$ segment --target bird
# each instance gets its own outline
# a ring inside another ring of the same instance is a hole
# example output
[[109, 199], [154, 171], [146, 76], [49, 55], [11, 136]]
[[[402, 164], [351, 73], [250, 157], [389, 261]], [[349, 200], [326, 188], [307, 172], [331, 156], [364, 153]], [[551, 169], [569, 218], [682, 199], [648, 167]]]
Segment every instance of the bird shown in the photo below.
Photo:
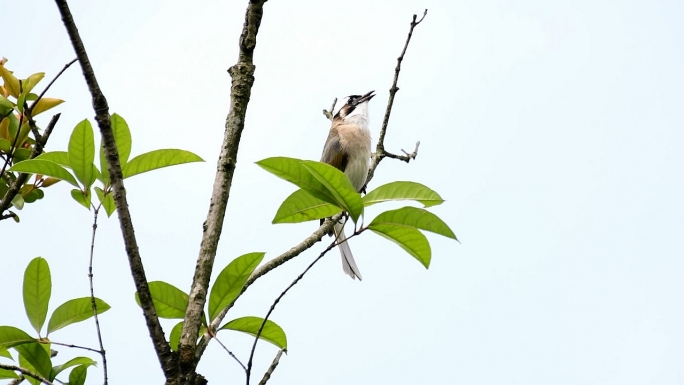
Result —
[[[354, 188], [360, 193], [366, 182], [370, 163], [371, 151], [371, 137], [369, 127], [368, 103], [375, 95], [373, 90], [363, 95], [351, 95], [343, 99], [342, 105], [333, 116], [329, 134], [324, 146], [321, 158], [321, 162], [329, 164], [345, 173]], [[357, 278], [361, 281], [362, 277], [354, 259], [344, 233], [344, 222], [339, 222], [334, 225], [333, 231], [336, 237], [341, 255], [344, 272], [353, 279]]]

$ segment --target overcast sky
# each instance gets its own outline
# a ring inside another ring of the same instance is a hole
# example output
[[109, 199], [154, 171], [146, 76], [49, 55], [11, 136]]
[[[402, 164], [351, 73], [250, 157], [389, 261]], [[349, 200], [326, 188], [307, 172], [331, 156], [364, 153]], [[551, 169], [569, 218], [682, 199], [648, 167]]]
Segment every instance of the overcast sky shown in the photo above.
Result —
[[[287, 332], [289, 348], [269, 384], [680, 384], [684, 382], [684, 279], [683, 129], [684, 3], [677, 1], [344, 1], [270, 0], [266, 5], [254, 59], [257, 69], [215, 273], [241, 253], [264, 250], [271, 259], [309, 235], [316, 224], [270, 225], [279, 204], [295, 187], [261, 170], [254, 162], [275, 155], [318, 160], [330, 124], [320, 112], [336, 97], [376, 90], [378, 96], [370, 102], [371, 130], [376, 140], [397, 58], [405, 41], [411, 15], [429, 9], [427, 18], [416, 30], [404, 63], [385, 146], [391, 151], [410, 150], [418, 139], [422, 144], [416, 162], [382, 161], [370, 188], [395, 180], [414, 180], [434, 188], [447, 202], [432, 210], [449, 223], [463, 244], [428, 234], [434, 255], [429, 271], [389, 241], [369, 233], [350, 242], [365, 281], [353, 281], [342, 272], [337, 251], [330, 254], [283, 299], [272, 316]], [[195, 152], [207, 161], [146, 174], [125, 181], [135, 229], [149, 280], [164, 280], [189, 291], [228, 108], [230, 78], [226, 71], [235, 61], [247, 1], [96, 2], [80, 0], [69, 3], [111, 111], [122, 115], [133, 130], [133, 155], [159, 148], [181, 148]], [[21, 281], [26, 264], [37, 255], [48, 259], [52, 270], [52, 309], [70, 298], [88, 296], [87, 266], [92, 214], [70, 199], [66, 183], [46, 189], [46, 198], [20, 211], [21, 223], [1, 222], [3, 302], [0, 323], [31, 330], [21, 304]], [[134, 292], [116, 216], [99, 220], [95, 259], [96, 294], [113, 307], [101, 319], [112, 384], [163, 382]], [[74, 55], [54, 3], [47, 1], [23, 0], [3, 14], [1, 55], [10, 59], [6, 66], [22, 77], [42, 70], [51, 79]], [[67, 100], [47, 150], [64, 150], [74, 124], [94, 115], [80, 68], [72, 66], [48, 94]], [[264, 315], [277, 294], [326, 246], [321, 244], [257, 282], [227, 316]], [[243, 382], [241, 368], [213, 342], [198, 369], [213, 384]], [[54, 341], [97, 346], [91, 321], [55, 332]], [[220, 340], [246, 361], [251, 338], [224, 330]], [[259, 344], [255, 373], [262, 373], [278, 350], [267, 343]], [[81, 352], [59, 348], [58, 364]], [[88, 384], [102, 383], [100, 369], [90, 369]], [[366, 216], [370, 219], [384, 207], [373, 207]], [[39, 124], [45, 126], [50, 116], [40, 116]], [[168, 334], [174, 321], [163, 322]]]

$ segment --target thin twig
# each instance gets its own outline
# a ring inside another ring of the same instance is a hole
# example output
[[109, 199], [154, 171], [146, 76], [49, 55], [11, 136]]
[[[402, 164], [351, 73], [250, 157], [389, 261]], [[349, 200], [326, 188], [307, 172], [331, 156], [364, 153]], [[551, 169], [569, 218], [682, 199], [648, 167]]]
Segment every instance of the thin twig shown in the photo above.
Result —
[[284, 350], [280, 349], [282, 350], [279, 350], [274, 359], [272, 363], [268, 369], [265, 373], [262, 379], [259, 383], [259, 385], [265, 385], [269, 379], [279, 363], [279, 361]]
[[24, 368], [17, 366], [4, 364], [0, 363], [0, 369], [3, 369], [13, 371], [17, 371], [21, 373], [25, 376], [31, 377], [43, 383], [49, 385], [53, 385], [50, 381], [43, 377]]
[[[426, 8], [420, 20], [417, 20], [417, 15], [413, 15], [408, 35], [405, 44], [401, 53], [397, 60], [397, 64], [395, 68], [393, 83], [389, 91], [389, 98], [385, 114], [383, 120], [375, 153], [372, 154], [372, 159], [366, 184], [373, 178], [375, 170], [380, 162], [385, 157], [391, 157], [399, 160], [398, 155], [391, 154], [384, 150], [384, 141], [395, 96], [399, 89], [397, 86], [399, 76], [401, 68], [401, 64], [404, 58], [415, 27], [421, 23], [427, 14], [427, 10]], [[417, 155], [418, 145], [416, 145], [416, 149], [413, 153]], [[408, 162], [410, 159], [406, 160], [402, 158], [401, 160]], [[415, 155], [411, 158], [415, 160]]]
[[96, 119], [101, 134], [115, 202], [130, 269], [140, 300], [141, 306], [157, 357], [166, 378], [176, 378], [178, 371], [177, 360], [166, 339], [155, 310], [144, 268], [140, 254], [127, 201], [122, 172], [115, 140], [112, 129], [107, 101], [98, 83], [83, 43], [66, 0], [54, 0], [57, 6], [80, 65], [91, 96]]
[[334, 116], [334, 111], [336, 104], [338, 100], [336, 97], [333, 102], [329, 111], [324, 109], [323, 112], [323, 113], [329, 120], [333, 120]]
[[90, 351], [96, 353], [100, 354], [101, 353], [99, 350], [87, 347], [76, 345], [64, 343], [56, 342], [51, 340], [48, 342], [52, 345], [64, 346], [65, 347], [81, 349]]
[[[11, 185], [0, 202], [0, 213], [2, 213], [10, 207], [12, 201], [28, 178], [29, 174], [21, 173]], [[29, 159], [34, 159], [43, 152], [43, 149], [49, 138], [61, 114], [59, 113], [52, 117], [40, 140], [35, 143]], [[11, 213], [8, 216], [0, 215], [0, 220], [16, 216]]]
[[108, 370], [106, 352], [103, 343], [97, 308], [96, 299], [94, 292], [93, 273], [93, 263], [95, 240], [97, 227], [97, 223], [100, 206], [99, 206], [94, 209], [94, 219], [92, 227], [92, 231], [88, 272], [88, 276], [90, 288], [91, 302], [99, 345], [100, 349], [98, 353], [102, 356], [103, 366], [104, 385], [108, 385]]
[[[314, 265], [325, 256], [328, 252], [341, 243], [335, 240], [324, 250], [318, 256], [275, 300], [264, 318], [260, 327], [255, 337], [253, 345], [251, 349], [249, 360], [247, 366], [247, 372], [246, 385], [250, 385], [250, 378], [252, 365], [257, 343], [265, 326], [267, 321], [277, 305], [290, 289], [295, 286]], [[346, 238], [343, 242], [347, 242], [352, 238], [363, 232], [366, 228], [361, 228], [360, 230], [356, 231], [350, 236]]]
[[214, 338], [219, 344], [233, 359], [239, 363], [239, 364], [243, 369], [246, 373], [247, 370], [244, 364], [240, 361], [238, 357], [227, 348], [215, 335]]

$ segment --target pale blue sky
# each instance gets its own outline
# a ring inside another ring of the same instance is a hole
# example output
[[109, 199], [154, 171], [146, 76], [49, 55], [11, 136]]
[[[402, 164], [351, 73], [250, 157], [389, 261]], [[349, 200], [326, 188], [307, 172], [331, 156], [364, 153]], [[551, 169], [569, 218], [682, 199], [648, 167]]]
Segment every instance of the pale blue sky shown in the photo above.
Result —
[[[408, 165], [387, 160], [382, 163], [370, 188], [392, 180], [415, 180], [436, 189], [448, 202], [433, 210], [450, 224], [463, 244], [432, 235], [433, 263], [428, 271], [396, 246], [370, 233], [351, 242], [364, 282], [352, 281], [341, 272], [338, 252], [331, 253], [279, 305], [272, 317], [287, 331], [290, 349], [269, 384], [680, 384], [684, 382], [683, 237], [684, 228], [682, 131], [684, 2], [586, 1], [565, 2], [531, 1], [372, 1], [318, 2], [270, 0], [266, 5], [255, 56], [257, 72], [215, 273], [241, 253], [264, 250], [272, 258], [310, 234], [315, 224], [270, 225], [278, 205], [294, 188], [257, 167], [254, 161], [279, 155], [318, 159], [329, 127], [321, 112], [335, 97], [375, 90], [378, 95], [370, 104], [372, 132], [376, 139], [396, 60], [404, 42], [411, 14], [430, 9], [427, 18], [416, 30], [406, 58], [386, 144], [394, 152], [422, 143], [417, 161]], [[184, 148], [208, 160], [131, 179], [126, 183], [136, 232], [150, 280], [166, 280], [185, 290], [189, 289], [227, 111], [230, 79], [225, 70], [235, 62], [246, 1], [122, 2], [71, 1], [71, 8], [112, 111], [125, 116], [133, 132], [133, 155], [159, 148]], [[0, 322], [30, 330], [20, 302], [21, 277], [27, 263], [38, 254], [51, 263], [54, 288], [51, 310], [66, 299], [88, 295], [87, 268], [91, 215], [70, 199], [66, 184], [49, 188], [46, 199], [21, 211], [22, 224], [2, 223], [3, 260], [0, 275], [4, 296]], [[101, 318], [112, 383], [160, 383], [163, 379], [138, 309], [116, 219], [101, 218], [96, 249], [96, 291], [113, 308]], [[53, 2], [24, 0], [5, 13], [0, 55], [9, 58], [8, 66], [22, 76], [45, 70], [49, 79], [74, 56]], [[325, 246], [321, 244], [255, 284], [231, 311], [233, 317], [265, 314], [273, 299]], [[93, 113], [80, 70], [75, 66], [52, 88], [50, 95], [68, 100], [48, 150], [64, 149], [74, 124]], [[213, 343], [198, 370], [212, 383], [242, 382], [241, 368]], [[90, 323], [55, 333], [53, 340], [95, 346], [94, 326]], [[218, 336], [241, 357], [247, 356], [251, 338], [224, 331]], [[262, 372], [277, 349], [259, 344], [256, 372]], [[100, 373], [91, 369], [88, 384], [102, 383]], [[79, 353], [61, 349], [60, 360]]]

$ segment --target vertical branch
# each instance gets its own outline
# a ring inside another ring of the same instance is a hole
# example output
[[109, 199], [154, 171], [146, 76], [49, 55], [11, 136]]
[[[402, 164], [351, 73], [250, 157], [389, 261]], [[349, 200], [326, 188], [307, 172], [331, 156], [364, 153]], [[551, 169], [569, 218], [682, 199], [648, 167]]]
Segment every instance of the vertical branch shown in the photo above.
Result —
[[226, 120], [224, 138], [222, 144], [208, 213], [203, 228], [203, 235], [185, 317], [178, 350], [181, 370], [182, 374], [190, 374], [196, 366], [195, 354], [197, 338], [204, 306], [207, 298], [207, 291], [222, 228], [237, 158], [239, 143], [244, 126], [246, 113], [254, 78], [253, 52], [256, 45], [256, 38], [263, 13], [264, 0], [250, 0], [246, 11], [245, 20], [239, 42], [239, 61], [227, 71], [232, 76], [230, 110]]
[[91, 94], [95, 116], [103, 141], [105, 154], [119, 219], [121, 229], [132, 275], [140, 300], [149, 333], [153, 342], [154, 348], [166, 378], [175, 377], [177, 370], [177, 365], [169, 345], [166, 340], [154, 307], [137, 243], [125, 193], [121, 168], [115, 141], [111, 126], [108, 104], [100, 88], [91, 65], [83, 43], [70, 11], [66, 0], [55, 0], [64, 24], [82, 70], [84, 78]]
[[92, 228], [88, 274], [90, 289], [91, 302], [98, 340], [100, 349], [99, 352], [102, 358], [103, 366], [104, 385], [108, 385], [108, 368], [105, 349], [104, 349], [102, 337], [94, 291], [93, 272], [93, 263], [95, 240], [97, 225], [98, 214], [101, 206], [94, 209], [94, 218]]

